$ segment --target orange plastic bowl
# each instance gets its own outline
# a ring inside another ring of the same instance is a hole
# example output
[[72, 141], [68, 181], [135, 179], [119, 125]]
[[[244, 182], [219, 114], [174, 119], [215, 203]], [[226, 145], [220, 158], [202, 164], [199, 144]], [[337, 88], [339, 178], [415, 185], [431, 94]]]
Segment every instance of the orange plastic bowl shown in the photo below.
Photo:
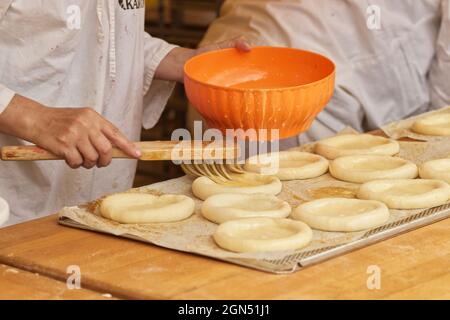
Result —
[[[323, 110], [333, 95], [335, 76], [335, 66], [333, 62], [324, 56], [311, 52], [288, 48], [270, 47], [254, 47], [250, 53], [244, 53], [234, 49], [219, 50], [199, 55], [189, 60], [185, 65], [185, 88], [189, 100], [205, 119], [210, 127], [219, 129], [225, 133], [226, 129], [256, 129], [257, 133], [261, 129], [279, 129], [279, 137], [284, 138], [292, 136], [308, 130], [315, 117]], [[256, 138], [264, 140], [264, 135]]]

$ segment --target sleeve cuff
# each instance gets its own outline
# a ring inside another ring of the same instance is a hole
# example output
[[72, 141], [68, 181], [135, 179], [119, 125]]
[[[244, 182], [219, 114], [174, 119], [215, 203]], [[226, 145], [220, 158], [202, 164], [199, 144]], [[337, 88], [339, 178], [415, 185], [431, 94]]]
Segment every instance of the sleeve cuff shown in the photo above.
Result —
[[167, 55], [172, 50], [178, 46], [172, 45], [160, 39], [152, 38], [146, 33], [145, 54], [144, 87], [143, 88], [144, 102], [143, 119], [142, 123], [145, 129], [154, 127], [160, 117], [175, 86], [175, 82], [159, 80], [155, 80], [154, 77], [156, 70], [160, 63]]
[[144, 96], [148, 92], [154, 78], [155, 73], [157, 68], [161, 62], [168, 54], [171, 51], [178, 46], [170, 44], [161, 39], [153, 38], [146, 34], [145, 53], [145, 57], [144, 64], [145, 62], [144, 77]]
[[10, 103], [13, 98], [15, 94], [15, 92], [8, 88], [1, 85], [0, 86], [0, 114], [3, 112]]

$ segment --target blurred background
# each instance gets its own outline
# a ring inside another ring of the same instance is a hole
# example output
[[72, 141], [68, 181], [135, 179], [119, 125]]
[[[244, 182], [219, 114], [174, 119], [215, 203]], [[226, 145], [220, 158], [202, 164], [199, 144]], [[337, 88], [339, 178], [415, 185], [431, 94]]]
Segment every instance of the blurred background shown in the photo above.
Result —
[[[146, 0], [146, 30], [153, 36], [181, 46], [195, 48], [201, 40], [209, 25], [218, 15], [223, 0]], [[182, 85], [177, 85], [161, 119], [155, 128], [148, 130], [143, 130], [141, 141], [158, 140], [170, 140], [172, 131], [178, 128], [186, 127], [186, 116], [188, 103]], [[159, 162], [139, 162], [134, 185], [137, 187], [177, 177], [182, 176], [183, 172], [169, 161]]]

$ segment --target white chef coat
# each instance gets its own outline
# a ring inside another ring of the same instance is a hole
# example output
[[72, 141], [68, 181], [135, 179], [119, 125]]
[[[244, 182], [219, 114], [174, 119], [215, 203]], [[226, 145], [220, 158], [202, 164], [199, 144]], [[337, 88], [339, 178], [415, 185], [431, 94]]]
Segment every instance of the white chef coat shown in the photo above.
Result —
[[[88, 106], [93, 108], [119, 128], [131, 141], [139, 141], [141, 125], [150, 128], [156, 123], [173, 88], [173, 83], [153, 79], [156, 69], [160, 62], [174, 46], [153, 37], [144, 32], [144, 1], [98, 0], [45, 0], [41, 1], [19, 0], [2, 0], [0, 6], [0, 112], [4, 110], [15, 92], [52, 107]], [[54, 213], [61, 207], [83, 203], [108, 193], [122, 191], [131, 188], [137, 162], [133, 160], [114, 160], [109, 167], [100, 169], [71, 169], [62, 161], [28, 162], [0, 162], [0, 195], [9, 202], [11, 213], [10, 224]], [[14, 137], [0, 134], [0, 145], [21, 145], [27, 143]]]
[[[449, 0], [297, 0], [227, 0], [223, 5], [219, 19], [212, 23], [201, 45], [205, 45], [232, 37], [243, 35], [256, 45], [286, 46], [319, 52], [331, 58], [337, 64], [336, 92], [327, 108], [319, 115], [309, 131], [299, 137], [301, 143], [322, 138], [334, 134], [349, 125], [360, 131], [372, 130], [390, 122], [450, 104], [450, 17]], [[382, 29], [369, 29], [367, 25], [374, 13], [372, 5], [379, 7]]]

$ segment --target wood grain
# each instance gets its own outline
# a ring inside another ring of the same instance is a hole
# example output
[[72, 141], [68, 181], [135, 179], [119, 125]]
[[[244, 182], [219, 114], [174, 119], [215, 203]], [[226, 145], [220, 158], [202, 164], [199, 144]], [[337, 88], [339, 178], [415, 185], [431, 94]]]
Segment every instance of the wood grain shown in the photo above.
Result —
[[93, 291], [81, 288], [72, 290], [68, 289], [65, 283], [44, 276], [37, 273], [33, 273], [25, 271], [8, 266], [0, 264], [0, 300], [36, 300], [59, 299], [82, 300], [86, 299], [93, 300], [97, 300], [114, 299], [106, 294], [103, 295]]
[[[290, 275], [273, 275], [210, 259], [111, 236], [65, 227], [58, 225], [56, 215], [44, 218], [0, 230], [0, 262], [14, 267], [65, 281], [67, 265], [79, 264], [82, 274], [82, 287], [101, 292], [109, 292], [116, 297], [140, 299], [399, 299], [450, 299], [450, 236], [450, 218], [304, 269]], [[377, 290], [367, 289], [368, 266], [378, 266], [381, 271], [381, 288]], [[373, 134], [382, 135], [380, 131]]]
[[[149, 141], [145, 142], [136, 142], [135, 144], [142, 154], [139, 160], [145, 161], [168, 160], [186, 160], [225, 159], [234, 159], [239, 152], [238, 145], [236, 145], [219, 142], [215, 143], [204, 141]], [[26, 161], [49, 160], [62, 160], [62, 158], [50, 152], [36, 146], [32, 145], [30, 146], [6, 146], [1, 148], [0, 157], [3, 161]], [[113, 158], [130, 158], [117, 148], [113, 148], [112, 155]]]
[[[197, 256], [111, 236], [59, 226], [55, 215], [0, 230], [0, 263], [35, 272], [65, 281], [67, 265], [78, 264], [81, 270], [83, 287], [100, 292], [108, 292], [119, 298], [152, 299], [352, 299], [390, 299], [394, 298], [413, 299], [425, 299], [450, 298], [450, 238], [448, 234], [450, 219], [445, 220], [301, 270], [291, 275], [273, 275]], [[367, 267], [375, 265], [381, 269], [381, 290], [369, 290], [366, 284], [368, 276]]]

